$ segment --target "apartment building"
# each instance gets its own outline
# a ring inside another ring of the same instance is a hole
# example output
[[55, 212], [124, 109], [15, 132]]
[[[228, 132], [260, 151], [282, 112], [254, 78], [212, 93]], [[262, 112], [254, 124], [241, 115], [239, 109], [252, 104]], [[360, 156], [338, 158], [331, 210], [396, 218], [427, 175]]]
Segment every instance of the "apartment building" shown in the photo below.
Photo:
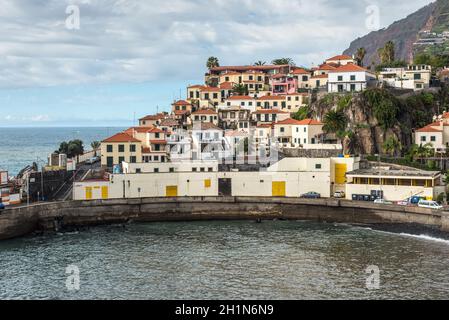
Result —
[[407, 89], [411, 89], [417, 91], [427, 88], [429, 88], [431, 80], [432, 74], [432, 67], [428, 65], [409, 65], [405, 68], [386, 68], [381, 71], [379, 75], [379, 81], [384, 83], [386, 86], [396, 88]]
[[346, 64], [339, 67], [333, 70], [329, 71], [328, 77], [328, 92], [332, 93], [345, 92], [359, 92], [365, 90], [370, 83], [376, 80], [376, 76], [370, 71], [354, 64]]
[[110, 137], [106, 139], [101, 142], [101, 164], [103, 167], [112, 168], [117, 165], [123, 162], [127, 162], [134, 163], [142, 161], [142, 142], [139, 140], [128, 134], [121, 132]]

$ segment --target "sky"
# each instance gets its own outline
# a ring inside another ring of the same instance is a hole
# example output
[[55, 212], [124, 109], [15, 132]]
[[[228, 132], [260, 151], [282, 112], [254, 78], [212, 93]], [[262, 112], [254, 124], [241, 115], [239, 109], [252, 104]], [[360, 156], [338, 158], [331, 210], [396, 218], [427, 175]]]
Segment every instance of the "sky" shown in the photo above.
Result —
[[427, 0], [360, 0], [164, 0], [0, 0], [0, 126], [128, 126], [140, 117], [160, 111], [168, 111], [174, 99], [185, 98], [186, 85], [204, 83], [205, 64], [209, 55], [218, 57], [221, 65], [247, 65], [260, 60], [268, 63], [276, 58], [290, 57], [299, 65], [309, 67], [316, 65], [348, 48], [351, 41], [372, 31], [385, 27], [433, 1]]

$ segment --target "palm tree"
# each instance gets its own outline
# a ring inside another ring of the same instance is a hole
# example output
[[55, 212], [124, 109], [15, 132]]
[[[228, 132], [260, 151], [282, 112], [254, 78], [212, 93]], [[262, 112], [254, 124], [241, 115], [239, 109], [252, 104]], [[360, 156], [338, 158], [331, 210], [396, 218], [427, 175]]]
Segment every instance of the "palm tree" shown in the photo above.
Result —
[[417, 151], [417, 156], [421, 158], [421, 162], [423, 165], [424, 161], [424, 158], [426, 158], [430, 157], [434, 155], [434, 152], [433, 145], [429, 143], [426, 143], [428, 144], [418, 146]]
[[381, 64], [387, 64], [387, 65], [395, 61], [395, 46], [394, 42], [390, 41], [388, 41], [383, 48], [379, 48], [378, 51], [378, 55], [381, 62]]
[[367, 52], [365, 48], [364, 47], [360, 47], [362, 48], [357, 49], [356, 56], [356, 60], [358, 64], [358, 65], [363, 67], [363, 61], [365, 57]]
[[272, 62], [273, 65], [286, 65], [295, 66], [293, 59], [289, 58], [281, 58], [277, 59], [274, 59]]
[[101, 145], [102, 144], [98, 141], [93, 141], [91, 144], [92, 149], [94, 150], [95, 156], [95, 157], [97, 156], [97, 152]]
[[262, 61], [258, 60], [260, 61], [255, 62], [254, 65], [255, 66], [262, 66], [266, 65], [266, 62]]
[[248, 91], [247, 87], [243, 84], [235, 84], [233, 88], [233, 93], [237, 95], [248, 95]]
[[327, 133], [335, 133], [339, 138], [343, 138], [345, 135], [345, 131], [347, 123], [347, 119], [344, 113], [345, 112], [330, 110], [324, 117], [323, 121], [324, 125], [323, 127], [323, 131]]
[[383, 145], [384, 152], [391, 156], [392, 157], [402, 150], [402, 145], [400, 141], [395, 137], [391, 137], [385, 141]]
[[206, 65], [208, 69], [215, 68], [213, 67], [218, 67], [220, 66], [219, 61], [217, 57], [213, 57], [213, 56], [208, 58], [207, 63]]

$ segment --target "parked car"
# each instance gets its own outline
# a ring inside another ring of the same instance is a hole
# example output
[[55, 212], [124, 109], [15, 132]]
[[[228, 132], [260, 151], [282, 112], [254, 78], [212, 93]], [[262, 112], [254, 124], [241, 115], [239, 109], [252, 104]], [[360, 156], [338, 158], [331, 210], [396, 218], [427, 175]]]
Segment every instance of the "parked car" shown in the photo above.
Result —
[[418, 207], [425, 208], [427, 208], [435, 210], [442, 210], [443, 208], [443, 206], [439, 204], [439, 203], [435, 201], [422, 200], [418, 203]]
[[101, 159], [98, 157], [93, 157], [91, 158], [87, 160], [86, 159], [86, 164], [93, 164], [99, 161]]
[[321, 198], [321, 195], [319, 193], [315, 192], [309, 192], [307, 193], [306, 193], [302, 195], [301, 194], [301, 198], [312, 199], [317, 199]]
[[341, 191], [338, 191], [334, 193], [334, 198], [345, 198], [345, 192]]
[[404, 206], [408, 206], [410, 205], [410, 201], [408, 200], [402, 200], [404, 201], [399, 201], [398, 200], [397, 205]]
[[373, 202], [376, 204], [382, 204], [386, 205], [393, 204], [393, 203], [384, 199], [377, 199]]
[[0, 202], [0, 211], [4, 210], [5, 209], [5, 205], [4, 204]]

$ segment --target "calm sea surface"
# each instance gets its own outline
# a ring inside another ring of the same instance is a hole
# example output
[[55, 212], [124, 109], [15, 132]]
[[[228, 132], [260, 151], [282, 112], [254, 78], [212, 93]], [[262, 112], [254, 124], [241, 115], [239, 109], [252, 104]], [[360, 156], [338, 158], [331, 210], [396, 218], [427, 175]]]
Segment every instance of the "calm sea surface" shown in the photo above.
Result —
[[10, 175], [15, 175], [24, 167], [38, 161], [40, 167], [43, 161], [47, 161], [48, 154], [58, 149], [61, 142], [69, 140], [78, 139], [83, 140], [86, 150], [91, 150], [90, 145], [92, 141], [100, 141], [124, 129], [125, 128], [95, 128], [93, 127], [79, 128], [0, 128], [0, 170], [5, 170], [9, 171]]
[[[272, 221], [259, 224], [252, 222], [212, 222], [133, 224], [123, 227], [115, 226], [95, 228], [83, 232], [40, 236], [0, 242], [0, 299], [30, 299], [205, 299], [333, 299], [390, 299], [394, 298], [449, 299], [449, 242], [342, 225], [295, 222]], [[66, 269], [67, 265], [76, 265], [80, 272], [80, 291], [69, 291], [66, 287]], [[380, 268], [380, 289], [373, 291], [366, 290], [366, 269], [371, 264]]]

